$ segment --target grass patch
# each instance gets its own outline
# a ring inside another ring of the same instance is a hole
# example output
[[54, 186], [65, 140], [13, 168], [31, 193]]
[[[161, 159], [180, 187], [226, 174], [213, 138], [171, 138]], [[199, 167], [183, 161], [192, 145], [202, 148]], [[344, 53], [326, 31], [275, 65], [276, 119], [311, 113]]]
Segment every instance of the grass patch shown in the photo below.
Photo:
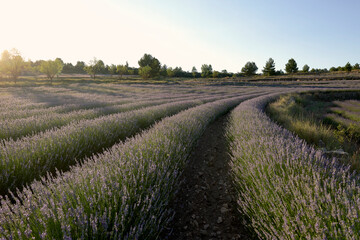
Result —
[[282, 96], [267, 106], [266, 111], [272, 119], [287, 129], [295, 133], [301, 138], [318, 149], [322, 149], [325, 153], [331, 157], [337, 157], [346, 163], [350, 163], [354, 169], [360, 170], [360, 159], [359, 155], [360, 149], [360, 137], [359, 116], [358, 112], [350, 110], [349, 105], [354, 110], [356, 105], [353, 100], [349, 101], [348, 99], [360, 99], [360, 91], [327, 91], [325, 92], [312, 92], [297, 94], [291, 94]]

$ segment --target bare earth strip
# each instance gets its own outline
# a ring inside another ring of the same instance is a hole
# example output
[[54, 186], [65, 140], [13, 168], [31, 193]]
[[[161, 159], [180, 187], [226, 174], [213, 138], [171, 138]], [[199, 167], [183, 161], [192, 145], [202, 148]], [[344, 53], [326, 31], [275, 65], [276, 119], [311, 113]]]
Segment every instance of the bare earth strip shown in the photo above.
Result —
[[176, 210], [171, 232], [166, 238], [171, 239], [255, 239], [257, 238], [245, 228], [236, 209], [235, 192], [231, 183], [230, 169], [228, 163], [230, 158], [227, 152], [226, 140], [224, 134], [228, 115], [224, 115], [211, 124], [206, 130], [195, 148], [183, 173], [183, 182], [172, 207]]

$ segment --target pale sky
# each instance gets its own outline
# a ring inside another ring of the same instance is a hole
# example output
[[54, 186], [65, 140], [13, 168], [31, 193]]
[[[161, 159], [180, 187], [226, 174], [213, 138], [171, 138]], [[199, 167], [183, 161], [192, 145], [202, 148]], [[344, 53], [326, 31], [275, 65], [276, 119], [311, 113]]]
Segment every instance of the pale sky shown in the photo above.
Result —
[[333, 66], [344, 66], [348, 60], [351, 64], [360, 63], [360, 31], [358, 30], [360, 21], [360, 1], [352, 0], [308, 0], [304, 1], [276, 0], [272, 1], [264, 0], [151, 0], [0, 0], [0, 51], [13, 48], [18, 49], [26, 59], [36, 60], [61, 58], [66, 62], [74, 63], [79, 60], [87, 62], [94, 57], [102, 60], [107, 64], [124, 64], [127, 60], [130, 66], [138, 67], [137, 61], [146, 53], [153, 55], [163, 64], [173, 67], [179, 66], [188, 71], [194, 66], [199, 70], [202, 64], [210, 64], [218, 71], [225, 69], [232, 72], [239, 72], [247, 61], [253, 61], [258, 65], [259, 73], [270, 56], [274, 59], [277, 69], [283, 69], [288, 59], [294, 58], [300, 68], [305, 64], [315, 68], [329, 68]]

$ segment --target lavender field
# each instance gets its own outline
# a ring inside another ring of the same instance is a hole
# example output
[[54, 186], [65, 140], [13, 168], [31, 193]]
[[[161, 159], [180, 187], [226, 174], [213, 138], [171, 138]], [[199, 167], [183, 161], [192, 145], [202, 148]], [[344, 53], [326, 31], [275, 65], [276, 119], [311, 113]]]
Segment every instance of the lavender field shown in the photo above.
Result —
[[360, 101], [356, 100], [349, 100], [345, 101], [333, 101], [336, 106], [331, 109], [331, 113], [330, 113], [326, 116], [328, 117], [334, 121], [344, 125], [348, 127], [358, 128], [359, 130], [360, 126]]
[[[247, 218], [246, 226], [261, 239], [359, 239], [360, 189], [359, 175], [335, 159], [327, 159], [323, 154], [290, 132], [271, 121], [263, 111], [266, 104], [282, 94], [312, 90], [314, 88], [266, 86], [157, 85], [151, 84], [124, 85], [120, 84], [93, 84], [89, 83], [58, 86], [0, 88], [0, 239], [168, 239], [167, 233], [171, 231], [176, 210], [172, 204], [183, 181], [183, 173], [187, 165], [191, 164], [188, 160], [195, 148], [198, 140], [206, 130], [208, 125], [219, 117], [230, 113], [226, 121], [227, 154], [231, 156], [230, 172], [236, 195], [236, 213], [234, 218]], [[214, 231], [215, 237], [222, 240], [221, 231]], [[210, 239], [212, 233], [204, 234], [202, 239]]]

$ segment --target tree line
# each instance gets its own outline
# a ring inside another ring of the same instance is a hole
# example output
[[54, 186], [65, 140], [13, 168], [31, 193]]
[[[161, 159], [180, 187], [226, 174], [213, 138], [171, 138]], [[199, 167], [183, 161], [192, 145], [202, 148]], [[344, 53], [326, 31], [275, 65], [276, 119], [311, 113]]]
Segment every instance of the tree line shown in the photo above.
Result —
[[[113, 76], [116, 75], [121, 79], [124, 75], [139, 75], [144, 79], [155, 78], [160, 76], [165, 77], [206, 78], [222, 78], [227, 77], [252, 76], [257, 74], [258, 68], [255, 62], [248, 62], [241, 68], [241, 72], [237, 73], [228, 72], [227, 70], [217, 71], [213, 69], [211, 64], [203, 64], [199, 72], [194, 65], [191, 71], [185, 71], [180, 67], [167, 67], [167, 64], [162, 65], [158, 59], [149, 54], [145, 54], [138, 62], [139, 67], [129, 67], [128, 63], [121, 65], [107, 65], [100, 59], [94, 58], [86, 64], [84, 61], [79, 61], [74, 65], [71, 63], [65, 63], [60, 57], [53, 60], [49, 60], [25, 61], [17, 49], [6, 50], [2, 53], [0, 61], [0, 75], [8, 77], [16, 81], [20, 75], [25, 73], [32, 74], [45, 74], [52, 84], [53, 78], [61, 73], [68, 74], [89, 74], [94, 80], [98, 74], [104, 74]], [[299, 72], [304, 74], [309, 73], [320, 73], [329, 72], [360, 70], [359, 63], [352, 65], [348, 62], [345, 66], [333, 67], [329, 69], [311, 69], [306, 63], [300, 71], [294, 58], [289, 59], [285, 66], [285, 73], [281, 70], [276, 71], [274, 59], [269, 58], [262, 70], [262, 75], [267, 76], [272, 76], [288, 74], [295, 74]]]

